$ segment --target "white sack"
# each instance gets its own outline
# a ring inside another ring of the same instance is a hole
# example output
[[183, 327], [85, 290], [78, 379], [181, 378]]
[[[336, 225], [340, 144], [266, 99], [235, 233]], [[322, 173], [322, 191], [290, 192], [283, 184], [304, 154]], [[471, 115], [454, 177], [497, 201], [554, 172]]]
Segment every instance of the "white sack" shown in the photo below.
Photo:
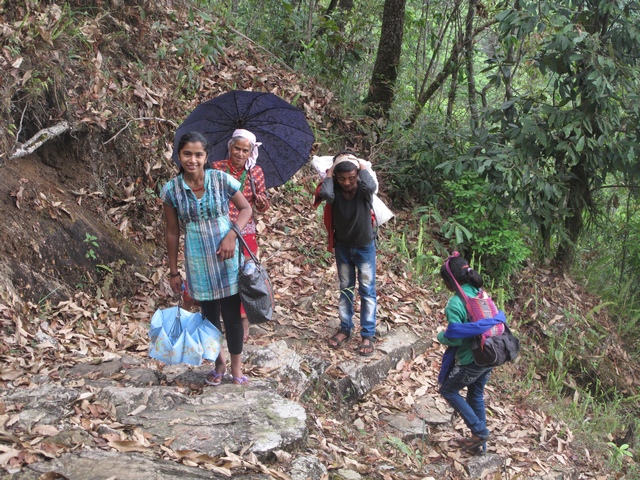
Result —
[[374, 211], [375, 217], [375, 226], [378, 227], [382, 225], [391, 219], [395, 215], [375, 193], [372, 198], [372, 207]]

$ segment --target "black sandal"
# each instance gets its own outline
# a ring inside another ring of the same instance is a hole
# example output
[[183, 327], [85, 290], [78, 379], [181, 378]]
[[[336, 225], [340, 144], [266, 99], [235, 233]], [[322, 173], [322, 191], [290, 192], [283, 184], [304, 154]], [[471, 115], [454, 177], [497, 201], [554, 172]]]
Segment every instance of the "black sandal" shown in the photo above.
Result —
[[[327, 341], [330, 348], [335, 349], [339, 348], [350, 339], [351, 332], [343, 329], [341, 329]], [[342, 339], [338, 338], [339, 335], [343, 335], [346, 337]], [[331, 343], [335, 341], [335, 344]]]
[[460, 439], [458, 443], [463, 451], [472, 451], [478, 448], [483, 446], [487, 441], [490, 437], [484, 437], [484, 438], [476, 436], [477, 435], [473, 435], [469, 438]]
[[[373, 355], [375, 349], [375, 345], [376, 341], [375, 337], [362, 337], [362, 342], [358, 350], [359, 355], [367, 357]], [[366, 344], [363, 342], [367, 341], [370, 343]]]

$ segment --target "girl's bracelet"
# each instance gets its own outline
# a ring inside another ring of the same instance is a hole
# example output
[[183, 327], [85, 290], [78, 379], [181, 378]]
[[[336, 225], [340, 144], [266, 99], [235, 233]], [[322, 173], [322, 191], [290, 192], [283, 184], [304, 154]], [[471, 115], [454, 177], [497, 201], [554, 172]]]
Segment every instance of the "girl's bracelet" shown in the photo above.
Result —
[[179, 276], [181, 276], [181, 275], [179, 272], [174, 274], [173, 273], [169, 273], [169, 277], [171, 278]]

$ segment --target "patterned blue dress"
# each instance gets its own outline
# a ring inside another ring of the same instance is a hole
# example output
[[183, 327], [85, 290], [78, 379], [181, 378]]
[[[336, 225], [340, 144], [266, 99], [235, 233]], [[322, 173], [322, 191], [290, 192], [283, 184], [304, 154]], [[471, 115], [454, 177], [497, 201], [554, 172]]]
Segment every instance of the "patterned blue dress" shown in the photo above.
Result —
[[191, 297], [197, 301], [218, 300], [238, 293], [238, 278], [239, 264], [237, 243], [235, 255], [221, 262], [216, 254], [222, 240], [232, 227], [229, 217], [229, 201], [240, 188], [240, 183], [231, 176], [218, 170], [205, 169], [204, 194], [199, 200], [184, 180], [182, 174], [169, 181], [162, 189], [161, 198], [164, 202], [176, 209], [181, 228], [185, 230], [185, 244], [184, 248], [186, 276]]

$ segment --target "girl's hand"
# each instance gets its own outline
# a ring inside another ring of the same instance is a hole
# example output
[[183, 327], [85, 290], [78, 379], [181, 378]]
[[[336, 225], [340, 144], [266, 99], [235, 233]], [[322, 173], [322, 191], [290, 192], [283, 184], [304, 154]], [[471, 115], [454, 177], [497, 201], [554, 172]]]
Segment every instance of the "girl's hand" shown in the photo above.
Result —
[[178, 293], [182, 292], [182, 287], [183, 281], [181, 276], [176, 276], [174, 277], [170, 277], [169, 280], [169, 284], [171, 288], [174, 293]]
[[216, 252], [220, 260], [226, 260], [230, 258], [235, 254], [236, 238], [236, 234], [231, 229], [223, 239], [218, 250]]

